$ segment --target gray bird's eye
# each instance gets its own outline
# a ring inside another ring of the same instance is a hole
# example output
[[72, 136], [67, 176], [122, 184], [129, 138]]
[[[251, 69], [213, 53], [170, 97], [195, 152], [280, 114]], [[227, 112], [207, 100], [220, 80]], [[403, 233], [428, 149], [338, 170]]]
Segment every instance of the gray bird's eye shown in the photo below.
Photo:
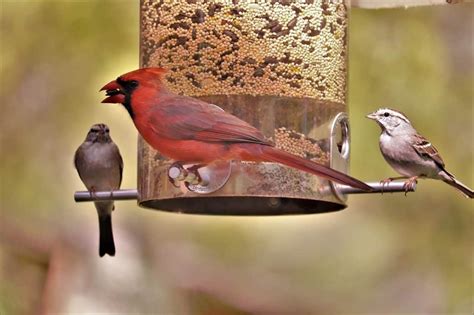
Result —
[[385, 116], [383, 117], [388, 117], [389, 115], [388, 111], [387, 113], [386, 111], [383, 115]]

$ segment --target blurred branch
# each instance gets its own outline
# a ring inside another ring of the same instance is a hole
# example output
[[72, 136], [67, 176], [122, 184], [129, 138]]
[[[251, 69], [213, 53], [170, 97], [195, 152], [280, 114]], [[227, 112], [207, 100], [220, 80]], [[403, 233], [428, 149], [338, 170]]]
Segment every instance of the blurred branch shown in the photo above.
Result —
[[161, 246], [158, 252], [157, 261], [160, 265], [160, 270], [169, 277], [172, 283], [179, 288], [207, 294], [216, 298], [240, 310], [254, 314], [292, 314], [325, 313], [329, 310], [334, 310], [335, 306], [319, 300], [316, 292], [310, 292], [297, 285], [293, 285], [290, 281], [275, 274], [257, 269], [246, 270], [242, 268], [232, 268], [225, 264], [211, 258], [199, 249], [186, 243], [174, 243]]
[[30, 231], [22, 227], [18, 224], [9, 219], [7, 219], [4, 215], [0, 221], [0, 242], [13, 251], [17, 252], [19, 255], [26, 256], [34, 260], [47, 265], [53, 244], [53, 240], [50, 236], [43, 235], [39, 236], [34, 234], [38, 231]]
[[76, 267], [78, 259], [74, 255], [74, 248], [71, 252], [70, 246], [59, 241], [58, 241], [52, 249], [47, 267], [46, 275], [41, 294], [41, 299], [37, 314], [42, 315], [46, 315], [58, 312], [58, 310], [62, 309], [62, 304], [66, 302], [70, 296], [69, 288], [66, 284], [73, 281], [78, 272]]
[[51, 314], [53, 310], [61, 309], [60, 305], [67, 299], [68, 288], [63, 285], [76, 274], [76, 263], [77, 259], [73, 254], [78, 252], [81, 253], [83, 245], [81, 238], [71, 231], [63, 231], [57, 235], [53, 235], [45, 233], [39, 234], [37, 230], [32, 230], [25, 228], [20, 224], [4, 216], [0, 221], [0, 242], [14, 254], [8, 257], [13, 260], [15, 256], [25, 257], [37, 263], [42, 265], [44, 274], [44, 281], [41, 282], [41, 298], [37, 307], [32, 306], [36, 314]]

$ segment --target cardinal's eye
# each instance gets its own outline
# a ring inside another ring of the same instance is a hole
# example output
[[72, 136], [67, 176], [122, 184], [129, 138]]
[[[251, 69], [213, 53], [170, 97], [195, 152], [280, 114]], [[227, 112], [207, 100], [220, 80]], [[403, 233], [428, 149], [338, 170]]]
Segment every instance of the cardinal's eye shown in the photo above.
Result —
[[138, 81], [135, 80], [131, 80], [128, 85], [132, 88], [134, 88], [138, 86]]
[[383, 115], [385, 116], [383, 117], [388, 117], [390, 114], [387, 112], [386, 111]]

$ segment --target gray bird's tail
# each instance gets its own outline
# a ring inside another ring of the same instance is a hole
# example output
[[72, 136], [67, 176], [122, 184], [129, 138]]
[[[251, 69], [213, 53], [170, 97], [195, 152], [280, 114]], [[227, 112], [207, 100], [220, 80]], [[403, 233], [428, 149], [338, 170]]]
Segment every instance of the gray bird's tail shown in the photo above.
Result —
[[474, 198], [474, 191], [459, 181], [453, 177], [450, 177], [451, 180], [443, 179], [444, 182], [450, 185], [459, 190], [468, 198]]
[[106, 254], [114, 256], [116, 251], [115, 248], [113, 233], [112, 228], [111, 212], [114, 206], [109, 202], [95, 202], [96, 207], [98, 212], [99, 226], [99, 254], [101, 258]]

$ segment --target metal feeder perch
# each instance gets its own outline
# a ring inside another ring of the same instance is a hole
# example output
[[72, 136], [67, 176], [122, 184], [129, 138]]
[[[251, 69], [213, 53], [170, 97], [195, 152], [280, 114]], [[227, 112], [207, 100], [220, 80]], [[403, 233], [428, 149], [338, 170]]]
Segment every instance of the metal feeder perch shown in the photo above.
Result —
[[[347, 173], [349, 169], [350, 144], [350, 129], [347, 114], [346, 98], [347, 82], [347, 5], [341, 1], [270, 1], [255, 3], [248, 1], [232, 1], [236, 4], [177, 0], [170, 4], [148, 0], [142, 0], [140, 5], [141, 21], [140, 59], [142, 67], [161, 66], [169, 70], [166, 78], [168, 87], [177, 93], [199, 98], [214, 104], [248, 122], [259, 129], [279, 148]], [[95, 200], [137, 199], [140, 206], [149, 208], [176, 212], [229, 215], [263, 215], [317, 213], [339, 210], [346, 207], [347, 194], [362, 192], [354, 188], [335, 184], [319, 177], [273, 163], [224, 163], [200, 169], [201, 181], [191, 178], [139, 138], [138, 149], [138, 189], [95, 193]], [[402, 183], [396, 182], [383, 186], [379, 183], [370, 183], [376, 192], [406, 192]], [[92, 201], [89, 192], [79, 192], [75, 194], [76, 201]], [[167, 178], [175, 178], [176, 188]]]

